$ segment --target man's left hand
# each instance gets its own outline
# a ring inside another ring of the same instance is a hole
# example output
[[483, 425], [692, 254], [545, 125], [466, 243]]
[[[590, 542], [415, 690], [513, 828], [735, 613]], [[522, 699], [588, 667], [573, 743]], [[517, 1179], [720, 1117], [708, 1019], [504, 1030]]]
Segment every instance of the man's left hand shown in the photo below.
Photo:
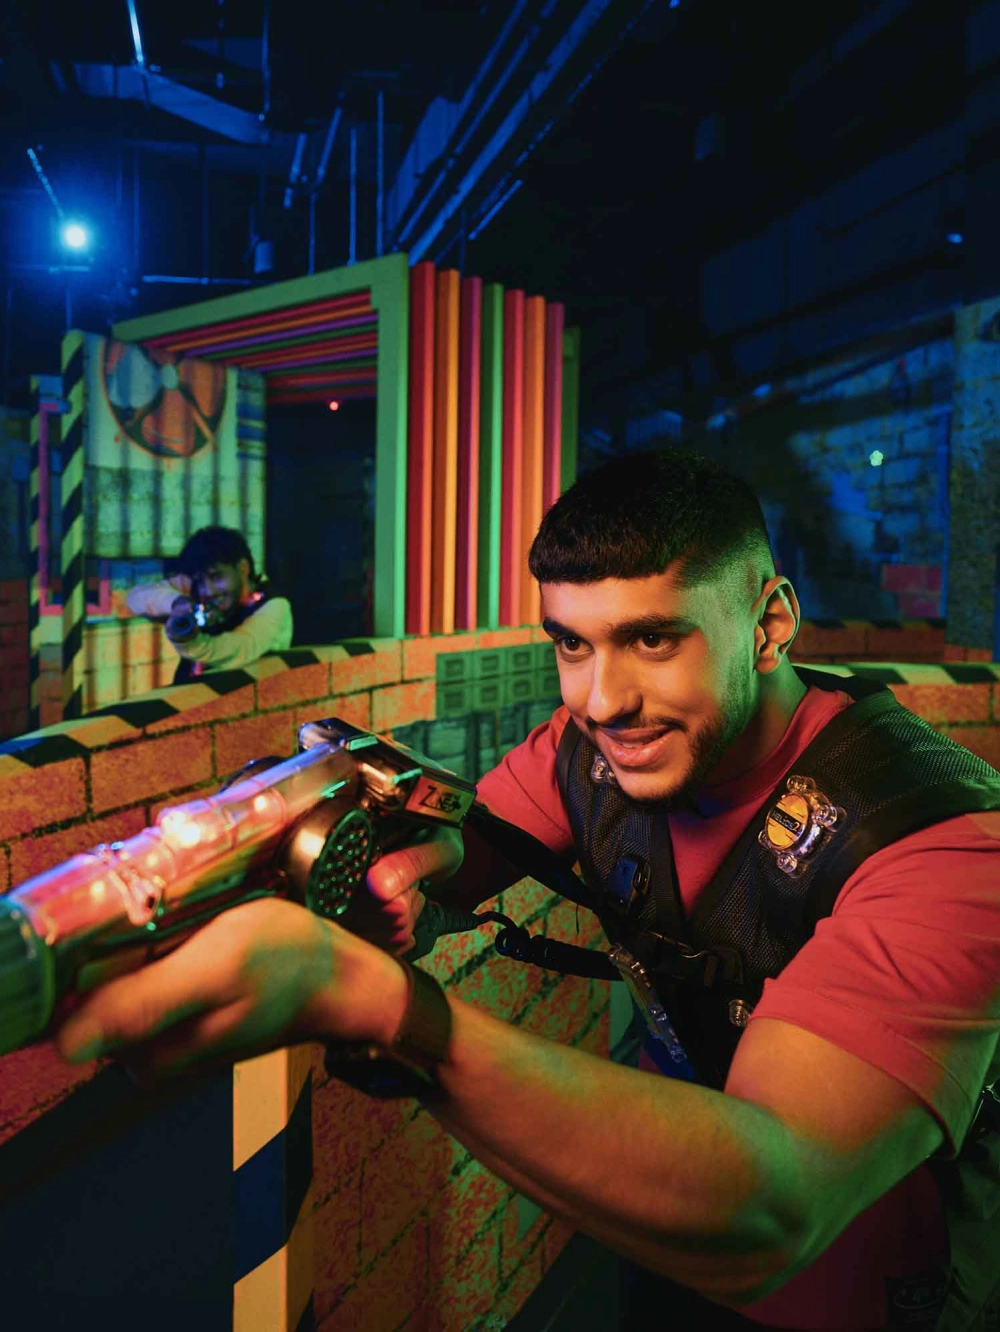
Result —
[[253, 1056], [281, 1046], [313, 1039], [367, 1040], [390, 1044], [398, 1029], [407, 1001], [407, 982], [401, 966], [379, 948], [285, 900], [265, 899], [224, 911], [172, 953], [132, 974], [114, 979], [85, 998], [56, 1034], [58, 1052], [72, 1063], [122, 1051], [124, 1061], [138, 1082], [148, 1084], [161, 1075], [181, 1072], [193, 1064], [215, 1064]]

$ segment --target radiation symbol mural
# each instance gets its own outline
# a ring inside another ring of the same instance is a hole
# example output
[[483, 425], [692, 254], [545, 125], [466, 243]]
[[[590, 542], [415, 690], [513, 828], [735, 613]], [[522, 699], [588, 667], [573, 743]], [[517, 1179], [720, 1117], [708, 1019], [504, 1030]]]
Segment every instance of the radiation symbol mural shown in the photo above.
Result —
[[226, 402], [226, 366], [195, 359], [178, 359], [174, 354], [107, 339], [103, 350], [102, 379], [105, 397], [123, 436], [148, 453], [159, 457], [190, 458], [208, 446], [214, 445]]

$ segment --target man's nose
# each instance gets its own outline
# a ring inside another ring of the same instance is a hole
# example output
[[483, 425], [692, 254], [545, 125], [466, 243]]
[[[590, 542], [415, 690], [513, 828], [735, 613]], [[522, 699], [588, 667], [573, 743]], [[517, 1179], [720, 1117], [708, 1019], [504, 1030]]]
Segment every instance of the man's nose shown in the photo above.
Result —
[[640, 712], [642, 699], [638, 682], [629, 667], [617, 657], [602, 658], [600, 654], [595, 654], [588, 697], [588, 715], [593, 722], [600, 726], [611, 725]]

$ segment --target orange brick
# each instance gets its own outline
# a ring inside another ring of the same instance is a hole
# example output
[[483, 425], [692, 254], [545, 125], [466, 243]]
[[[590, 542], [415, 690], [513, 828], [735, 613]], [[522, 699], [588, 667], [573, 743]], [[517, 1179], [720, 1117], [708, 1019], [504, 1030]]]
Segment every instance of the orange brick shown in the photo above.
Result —
[[443, 984], [448, 984], [456, 971], [476, 957], [485, 958], [493, 953], [493, 942], [499, 929], [495, 924], [489, 923], [480, 929], [442, 936], [436, 944], [432, 952], [419, 960], [419, 966]]
[[307, 722], [335, 717], [361, 729], [368, 729], [371, 724], [371, 695], [369, 691], [356, 694], [332, 696], [318, 702], [296, 709], [295, 718], [296, 730]]
[[519, 1019], [517, 1024], [524, 1030], [561, 1044], [569, 1045], [582, 1035], [591, 1017], [591, 981], [586, 977], [564, 976], [550, 993], [537, 998]]
[[427, 1302], [426, 1332], [466, 1332], [492, 1309], [496, 1297], [499, 1254], [499, 1234], [495, 1227], [464, 1253], [458, 1265], [444, 1269], [436, 1263], [435, 1234], [432, 1226], [429, 1239], [429, 1287], [432, 1292], [442, 1292]]
[[27, 604], [29, 595], [29, 585], [27, 579], [20, 579], [16, 580], [0, 580], [0, 603], [9, 604], [16, 604], [20, 603]]
[[511, 646], [517, 646], [533, 642], [534, 625], [525, 627], [506, 628], [478, 631], [475, 637], [475, 648], [480, 649], [490, 649]]
[[890, 629], [868, 628], [866, 638], [866, 653], [876, 660], [902, 662], [940, 657], [944, 648], [944, 630], [931, 627], [919, 628], [902, 626]]
[[991, 662], [994, 660], [993, 651], [989, 648], [968, 648], [966, 651], [966, 660], [970, 662]]
[[1000, 726], [982, 726], [971, 725], [955, 727], [937, 727], [945, 734], [977, 755], [996, 768], [1000, 769]]
[[[250, 684], [182, 711], [175, 716], [162, 719], [145, 727], [146, 735], [154, 735], [189, 727], [204, 726], [216, 721], [252, 713], [256, 710], [254, 686]], [[168, 696], [167, 701], [173, 701]]]
[[469, 651], [475, 647], [475, 635], [471, 633], [459, 633], [448, 635], [436, 635], [403, 639], [402, 647], [402, 677], [404, 681], [432, 677], [436, 676], [436, 663], [438, 655], [459, 651]]
[[518, 1198], [516, 1195], [507, 1202], [501, 1222], [501, 1258], [500, 1275], [504, 1282], [527, 1260], [531, 1250], [538, 1244], [549, 1216], [543, 1212], [538, 1215], [524, 1234], [519, 1236], [520, 1217], [519, 1212]]
[[96, 1061], [71, 1067], [60, 1059], [51, 1044], [44, 1043], [4, 1055], [0, 1080], [0, 1144], [12, 1137], [41, 1115], [63, 1100], [78, 1087], [92, 1078], [97, 1068]]
[[485, 963], [453, 986], [451, 992], [464, 1001], [503, 1020], [509, 1020], [520, 1011], [541, 982], [541, 971], [537, 968], [494, 955], [488, 958]]
[[91, 822], [81, 822], [70, 828], [36, 837], [28, 837], [11, 845], [11, 870], [14, 883], [18, 884], [57, 865], [76, 854], [90, 849], [101, 843], [127, 839], [141, 831], [146, 825], [145, 809], [139, 807], [123, 811], [113, 816]]
[[215, 733], [216, 771], [220, 779], [229, 776], [251, 760], [269, 755], [288, 756], [295, 752], [296, 742], [294, 715], [290, 710], [221, 724], [213, 728]]
[[[498, 1241], [503, 1211], [511, 1189], [477, 1160], [469, 1160], [459, 1174], [450, 1179], [447, 1186], [433, 1201], [428, 1209], [431, 1280], [432, 1288], [443, 1283], [447, 1274], [459, 1265], [474, 1238], [494, 1219], [493, 1236]], [[499, 1266], [499, 1249], [496, 1249], [493, 1275], [494, 1279]]]
[[207, 780], [212, 774], [210, 733], [207, 728], [150, 740], [146, 739], [93, 754], [91, 759], [92, 810], [99, 812], [118, 806], [159, 796]]
[[829, 656], [847, 660], [857, 659], [857, 654], [864, 654], [866, 650], [865, 630], [863, 626], [847, 626], [840, 628], [824, 628], [816, 626], [813, 622], [806, 620], [801, 623], [794, 644], [795, 655]]
[[86, 811], [85, 776], [83, 759], [73, 758], [34, 769], [19, 763], [0, 761], [0, 839], [6, 839], [32, 832], [37, 828], [84, 815]]
[[315, 1265], [314, 1311], [317, 1322], [327, 1316], [344, 1295], [347, 1289], [357, 1278], [360, 1268], [361, 1170], [341, 1180], [340, 1191], [315, 1208], [313, 1219]]
[[504, 891], [501, 897], [501, 911], [510, 916], [519, 924], [525, 924], [560, 900], [549, 890], [532, 879], [524, 879]]
[[603, 1058], [608, 1058], [610, 1053], [610, 1012], [606, 1009], [575, 1045], [579, 1048]]
[[375, 731], [381, 732], [396, 726], [406, 725], [416, 721], [433, 720], [435, 716], [436, 692], [435, 680], [428, 680], [396, 685], [372, 691], [372, 726]]
[[963, 662], [967, 660], [967, 654], [968, 650], [965, 647], [951, 644], [946, 644], [943, 650], [942, 657], [942, 662]]
[[347, 1294], [338, 1307], [319, 1324], [319, 1332], [394, 1332], [423, 1302], [427, 1293], [427, 1228], [425, 1220], [418, 1220], [398, 1241], [357, 1283]]
[[404, 1100], [377, 1101], [335, 1079], [327, 1079], [323, 1070], [323, 1082], [315, 1082], [312, 1106], [314, 1150], [314, 1183], [317, 1201], [321, 1204], [341, 1187], [342, 1180], [361, 1168], [364, 1161], [392, 1135], [399, 1134], [415, 1114], [412, 1102]]
[[891, 685], [892, 692], [900, 703], [931, 724], [989, 721], [990, 715], [992, 685], [985, 683], [926, 685]]
[[544, 931], [547, 937], [575, 945], [586, 946], [583, 941], [583, 935], [589, 921], [595, 919], [590, 911], [566, 901], [556, 901], [546, 914], [544, 924]]
[[262, 709], [284, 706], [329, 696], [329, 679], [330, 667], [328, 661], [287, 668], [271, 676], [257, 680], [258, 707]]
[[485, 1324], [489, 1331], [506, 1327], [521, 1310], [540, 1283], [544, 1272], [543, 1262], [544, 1252], [543, 1243], [539, 1242], [511, 1277], [507, 1277], [496, 1298], [492, 1318], [497, 1321]]
[[361, 1246], [362, 1263], [366, 1265], [390, 1247], [396, 1237], [417, 1213], [423, 1210], [448, 1182], [451, 1169], [464, 1152], [428, 1114], [421, 1114], [369, 1156], [365, 1163], [362, 1203]]
[[336, 693], [352, 693], [384, 684], [391, 684], [400, 681], [402, 674], [402, 660], [401, 643], [397, 640], [386, 640], [376, 646], [375, 652], [341, 659], [335, 659], [330, 662], [330, 691]]

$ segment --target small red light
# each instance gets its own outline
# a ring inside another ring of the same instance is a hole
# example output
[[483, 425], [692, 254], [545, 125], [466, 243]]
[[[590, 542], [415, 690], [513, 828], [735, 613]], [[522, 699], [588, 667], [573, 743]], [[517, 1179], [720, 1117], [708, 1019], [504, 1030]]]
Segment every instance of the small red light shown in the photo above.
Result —
[[329, 400], [328, 407], [331, 412], [339, 410], [340, 403], [336, 400]]

